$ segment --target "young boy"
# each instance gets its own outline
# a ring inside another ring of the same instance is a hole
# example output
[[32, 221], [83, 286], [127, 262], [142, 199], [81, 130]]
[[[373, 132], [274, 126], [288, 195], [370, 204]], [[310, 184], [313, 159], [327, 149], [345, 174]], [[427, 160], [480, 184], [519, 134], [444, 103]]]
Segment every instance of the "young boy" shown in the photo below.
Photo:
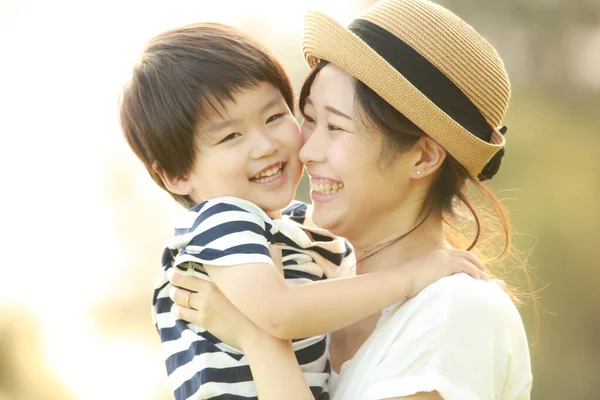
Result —
[[[261, 328], [280, 338], [296, 339], [293, 344], [296, 355], [315, 398], [326, 399], [329, 367], [325, 334], [356, 321], [415, 294], [428, 284], [445, 275], [466, 270], [461, 264], [443, 271], [429, 264], [374, 273], [358, 277], [327, 280], [345, 260], [352, 260], [352, 250], [343, 240], [308, 224], [306, 205], [296, 203], [284, 210], [293, 200], [303, 167], [298, 157], [301, 139], [293, 113], [293, 93], [291, 84], [281, 65], [261, 44], [234, 28], [214, 23], [201, 23], [180, 28], [160, 34], [149, 42], [122, 96], [120, 108], [121, 125], [127, 141], [157, 184], [167, 191], [188, 210], [176, 224], [174, 239], [163, 253], [163, 270], [155, 286], [153, 297], [153, 319], [161, 339], [170, 385], [176, 399], [226, 399], [257, 398], [249, 367], [242, 354], [200, 327], [178, 319], [172, 314], [167, 271], [173, 267], [214, 282], [229, 300]], [[281, 249], [283, 272], [274, 265], [270, 253], [273, 243]], [[343, 188], [322, 188], [328, 192]]]

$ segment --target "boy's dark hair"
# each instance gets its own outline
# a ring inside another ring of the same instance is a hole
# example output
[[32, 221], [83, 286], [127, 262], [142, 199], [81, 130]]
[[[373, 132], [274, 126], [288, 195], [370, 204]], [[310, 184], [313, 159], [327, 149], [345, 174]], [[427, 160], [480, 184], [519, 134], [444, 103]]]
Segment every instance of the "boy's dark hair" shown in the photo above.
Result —
[[[159, 34], [148, 42], [138, 63], [134, 68], [131, 79], [123, 89], [120, 100], [119, 114], [121, 127], [128, 144], [140, 159], [156, 183], [167, 190], [156, 170], [157, 166], [170, 177], [183, 176], [191, 170], [197, 150], [193, 143], [196, 133], [210, 109], [217, 110], [215, 104], [234, 99], [235, 94], [242, 90], [251, 88], [262, 82], [270, 83], [280, 90], [290, 110], [294, 111], [294, 98], [292, 85], [283, 67], [270, 51], [250, 36], [232, 27], [216, 23], [199, 23], [182, 27]], [[190, 197], [170, 193], [172, 197], [186, 208], [194, 205]]]

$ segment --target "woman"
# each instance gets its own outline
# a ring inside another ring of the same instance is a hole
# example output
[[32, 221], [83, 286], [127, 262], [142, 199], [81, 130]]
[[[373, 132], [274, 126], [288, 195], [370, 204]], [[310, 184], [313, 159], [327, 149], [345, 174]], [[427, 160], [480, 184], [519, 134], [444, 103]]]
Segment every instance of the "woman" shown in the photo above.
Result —
[[[448, 221], [461, 222], [460, 207], [470, 210], [478, 228], [469, 249], [480, 250], [480, 218], [465, 193], [467, 180], [480, 191], [499, 217], [506, 240], [505, 251], [509, 245], [508, 219], [499, 202], [479, 181], [490, 179], [498, 170], [503, 153], [505, 129], [500, 127], [510, 96], [509, 82], [502, 61], [494, 49], [465, 22], [441, 6], [423, 0], [381, 0], [346, 29], [324, 14], [311, 12], [305, 20], [304, 53], [312, 69], [301, 91], [300, 108], [305, 118], [302, 128], [304, 144], [300, 154], [311, 179], [311, 185], [343, 184], [343, 189], [329, 196], [312, 191], [314, 223], [349, 240], [357, 252], [356, 274], [397, 267], [404, 261], [441, 249], [457, 246], [456, 233], [466, 236], [468, 232], [449, 227]], [[522, 321], [509, 296], [494, 284], [474, 280], [461, 274], [440, 279], [410, 300], [331, 334], [332, 399], [529, 399], [532, 380], [527, 342]], [[189, 291], [180, 288], [171, 294], [178, 305], [172, 310], [180, 317], [206, 326], [224, 341], [241, 348], [248, 358], [261, 399], [312, 399], [287, 342], [268, 336], [253, 325], [207, 283], [175, 275], [171, 278], [174, 285], [198, 292], [188, 297]], [[183, 307], [188, 299], [193, 309]]]

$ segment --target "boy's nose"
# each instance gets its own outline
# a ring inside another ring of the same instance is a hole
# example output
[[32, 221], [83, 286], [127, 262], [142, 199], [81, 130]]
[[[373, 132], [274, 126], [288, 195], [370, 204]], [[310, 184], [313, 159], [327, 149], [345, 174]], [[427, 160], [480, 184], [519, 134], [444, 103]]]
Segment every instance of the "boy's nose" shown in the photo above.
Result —
[[264, 132], [259, 132], [255, 137], [255, 142], [250, 156], [254, 159], [258, 159], [269, 156], [273, 154], [278, 150], [279, 146], [278, 142]]

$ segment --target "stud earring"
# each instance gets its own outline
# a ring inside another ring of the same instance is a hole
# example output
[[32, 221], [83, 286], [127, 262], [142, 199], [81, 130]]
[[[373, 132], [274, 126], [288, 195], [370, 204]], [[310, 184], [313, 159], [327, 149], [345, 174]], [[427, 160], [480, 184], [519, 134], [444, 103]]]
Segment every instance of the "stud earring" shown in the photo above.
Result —
[[419, 170], [417, 170], [417, 175], [421, 175], [421, 171]]

